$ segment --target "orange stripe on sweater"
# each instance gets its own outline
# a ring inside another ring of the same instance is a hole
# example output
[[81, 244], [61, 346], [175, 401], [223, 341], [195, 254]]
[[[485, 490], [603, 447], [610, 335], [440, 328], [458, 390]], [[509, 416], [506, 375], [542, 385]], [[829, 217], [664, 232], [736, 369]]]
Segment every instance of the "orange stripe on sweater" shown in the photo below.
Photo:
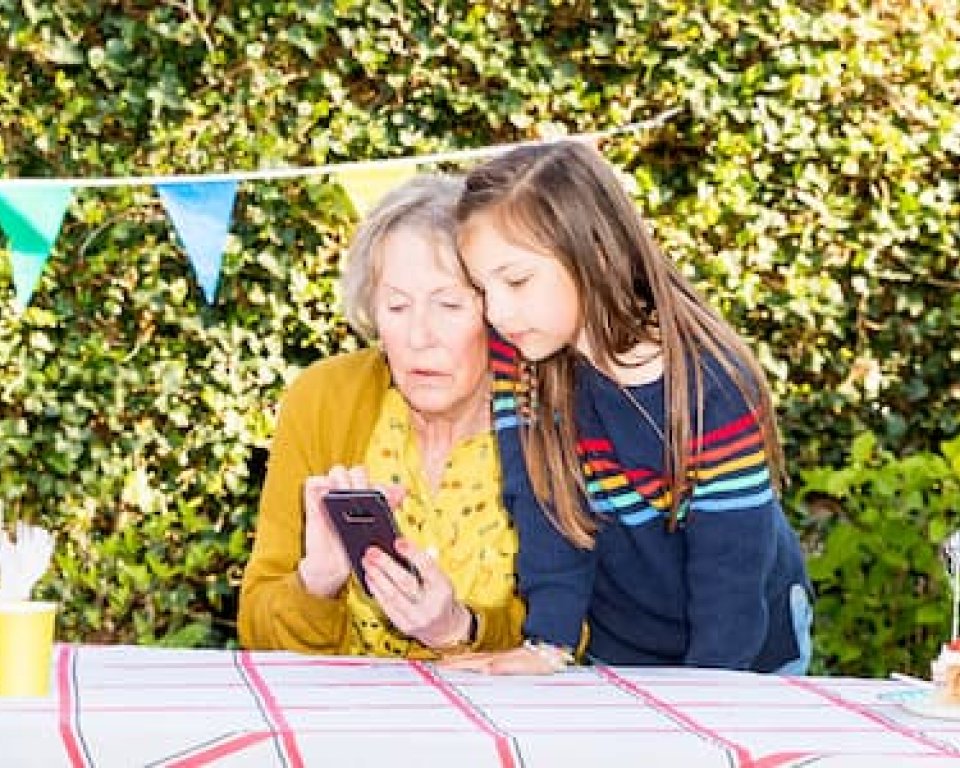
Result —
[[762, 438], [759, 432], [755, 432], [726, 445], [710, 450], [701, 453], [692, 457], [692, 461], [697, 464], [701, 464], [712, 463], [716, 461], [724, 459], [731, 455], [735, 454], [746, 448], [754, 446], [760, 443]]

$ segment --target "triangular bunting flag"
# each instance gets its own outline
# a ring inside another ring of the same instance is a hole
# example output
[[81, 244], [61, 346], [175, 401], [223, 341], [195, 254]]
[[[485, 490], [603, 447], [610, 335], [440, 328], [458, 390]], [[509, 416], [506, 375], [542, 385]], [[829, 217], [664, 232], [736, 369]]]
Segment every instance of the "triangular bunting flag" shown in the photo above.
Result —
[[69, 185], [53, 183], [39, 185], [0, 185], [0, 225], [7, 235], [11, 252], [11, 261], [16, 303], [21, 311], [27, 306], [48, 259], [50, 250], [59, 233], [63, 218], [72, 196], [72, 189]]
[[226, 242], [238, 184], [233, 181], [157, 184], [156, 188], [177, 231], [208, 303], [213, 303], [219, 282], [223, 252]]
[[416, 174], [416, 167], [411, 164], [404, 164], [372, 166], [361, 166], [345, 169], [336, 173], [337, 180], [347, 192], [357, 214], [362, 219], [389, 190]]

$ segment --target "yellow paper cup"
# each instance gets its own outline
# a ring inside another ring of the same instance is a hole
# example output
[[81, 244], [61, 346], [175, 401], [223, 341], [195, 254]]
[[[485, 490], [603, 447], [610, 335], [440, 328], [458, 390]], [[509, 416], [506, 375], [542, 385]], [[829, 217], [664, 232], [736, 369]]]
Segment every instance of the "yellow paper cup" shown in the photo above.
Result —
[[56, 603], [39, 601], [0, 601], [0, 697], [30, 697], [47, 696], [50, 692], [50, 677], [56, 608]]

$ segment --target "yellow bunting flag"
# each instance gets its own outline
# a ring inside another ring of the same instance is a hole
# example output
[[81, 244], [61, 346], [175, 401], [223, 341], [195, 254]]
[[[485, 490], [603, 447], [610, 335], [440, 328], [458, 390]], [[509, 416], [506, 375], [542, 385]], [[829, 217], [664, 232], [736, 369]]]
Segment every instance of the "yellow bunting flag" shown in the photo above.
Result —
[[381, 164], [364, 166], [360, 165], [337, 171], [336, 178], [347, 193], [359, 218], [365, 216], [388, 191], [417, 173], [416, 165], [408, 163], [399, 163], [391, 165]]

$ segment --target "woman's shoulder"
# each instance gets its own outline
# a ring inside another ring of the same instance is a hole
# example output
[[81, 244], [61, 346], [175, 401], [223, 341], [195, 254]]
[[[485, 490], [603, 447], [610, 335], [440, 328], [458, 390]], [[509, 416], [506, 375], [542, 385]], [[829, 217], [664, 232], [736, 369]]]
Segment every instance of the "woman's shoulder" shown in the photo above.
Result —
[[390, 374], [383, 355], [379, 350], [369, 348], [353, 352], [336, 354], [313, 362], [296, 376], [289, 386], [284, 399], [291, 400], [312, 399], [331, 392], [344, 395], [354, 391], [358, 392], [368, 388], [372, 391], [383, 391], [389, 386]]

